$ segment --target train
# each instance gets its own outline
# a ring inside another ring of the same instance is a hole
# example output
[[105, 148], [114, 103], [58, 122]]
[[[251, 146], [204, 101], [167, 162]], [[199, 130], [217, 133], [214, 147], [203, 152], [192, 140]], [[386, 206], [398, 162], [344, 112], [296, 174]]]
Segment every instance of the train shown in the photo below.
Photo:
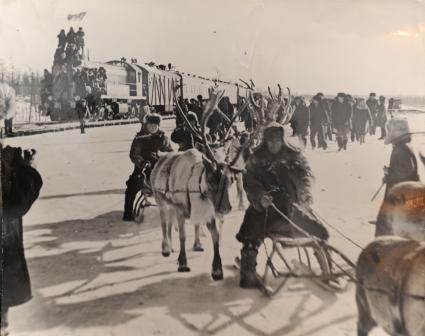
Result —
[[[52, 120], [71, 120], [76, 118], [73, 111], [78, 100], [84, 97], [89, 102], [90, 112], [86, 115], [94, 120], [126, 118], [133, 118], [137, 116], [140, 109], [146, 104], [153, 108], [161, 114], [170, 114], [174, 112], [175, 94], [185, 99], [197, 98], [198, 95], [202, 95], [204, 99], [208, 98], [208, 89], [214, 86], [224, 90], [232, 105], [238, 106], [241, 97], [248, 97], [250, 88], [235, 82], [228, 82], [204, 77], [174, 70], [170, 63], [168, 66], [151, 63], [139, 64], [134, 58], [129, 63], [125, 58], [104, 62], [95, 62], [84, 60], [76, 67], [68, 70], [68, 75], [63, 75], [58, 79], [60, 71], [52, 69], [53, 83], [67, 80], [69, 84], [55, 85], [62, 90], [53, 90], [52, 98], [53, 102], [50, 114]], [[83, 73], [88, 74], [99, 73], [99, 68], [104, 75], [102, 85], [87, 85], [87, 81], [80, 83], [75, 78], [75, 73]]]

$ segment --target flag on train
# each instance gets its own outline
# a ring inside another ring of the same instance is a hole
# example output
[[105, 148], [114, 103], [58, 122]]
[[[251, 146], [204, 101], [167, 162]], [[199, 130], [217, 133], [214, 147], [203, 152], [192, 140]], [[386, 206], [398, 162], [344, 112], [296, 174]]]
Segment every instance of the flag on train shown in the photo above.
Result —
[[73, 14], [68, 14], [67, 18], [69, 22], [70, 21], [81, 21], [83, 19], [87, 12], [79, 12], [81, 13]]

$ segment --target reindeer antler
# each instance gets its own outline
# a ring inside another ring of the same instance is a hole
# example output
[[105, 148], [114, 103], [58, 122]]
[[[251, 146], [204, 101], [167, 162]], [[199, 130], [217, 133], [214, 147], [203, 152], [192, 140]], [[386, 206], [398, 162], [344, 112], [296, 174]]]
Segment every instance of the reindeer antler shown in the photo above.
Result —
[[271, 88], [270, 90], [270, 86], [268, 86], [268, 91], [270, 96], [273, 101], [277, 100], [276, 99], [272, 93]]
[[218, 165], [218, 162], [214, 155], [212, 150], [208, 143], [205, 129], [208, 121], [211, 116], [218, 108], [218, 104], [222, 98], [224, 94], [224, 90], [215, 90], [215, 88], [208, 89], [209, 95], [209, 99], [206, 105], [202, 116], [201, 123], [201, 130], [202, 142], [205, 148], [207, 157]]
[[[288, 101], [286, 105], [284, 108], [283, 116], [277, 121], [284, 125], [288, 123], [291, 119], [294, 112], [291, 105], [292, 101], [292, 96], [289, 87], [287, 87], [288, 95]], [[282, 106], [284, 103], [283, 98], [282, 100]]]
[[199, 132], [193, 128], [182, 108], [179, 103], [177, 98], [176, 97], [176, 93], [177, 91], [180, 87], [180, 85], [179, 85], [174, 88], [174, 100], [176, 105], [176, 109], [179, 114], [183, 120], [186, 125], [194, 136], [196, 137], [198, 141], [201, 141], [202, 139], [201, 133], [200, 135]]

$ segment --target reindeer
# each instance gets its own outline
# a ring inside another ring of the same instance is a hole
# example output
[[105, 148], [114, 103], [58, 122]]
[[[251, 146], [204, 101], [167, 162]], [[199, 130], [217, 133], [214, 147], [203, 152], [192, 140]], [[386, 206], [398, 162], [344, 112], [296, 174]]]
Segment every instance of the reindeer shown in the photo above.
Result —
[[386, 220], [378, 221], [376, 231], [376, 236], [389, 235], [394, 235], [419, 241], [425, 241], [425, 184], [418, 181], [409, 181], [396, 184], [390, 189], [383, 205], [382, 214]]
[[386, 236], [379, 238], [367, 246], [360, 255], [356, 269], [357, 284], [356, 289], [356, 300], [358, 312], [357, 331], [357, 336], [367, 336], [372, 329], [378, 325], [392, 336], [425, 336], [425, 243], [393, 236]]
[[[210, 89], [210, 98], [205, 107], [201, 122], [201, 135], [192, 128], [186, 119], [184, 113], [181, 113], [184, 120], [195, 136], [201, 138], [205, 153], [204, 155], [196, 149], [191, 149], [184, 152], [170, 153], [160, 158], [151, 173], [151, 183], [154, 195], [159, 207], [163, 237], [162, 246], [162, 255], [168, 257], [172, 251], [171, 240], [172, 222], [176, 218], [179, 232], [180, 250], [178, 258], [178, 272], [189, 272], [185, 248], [186, 235], [185, 230], [185, 219], [188, 218], [195, 227], [195, 245], [199, 239], [199, 226], [205, 223], [211, 233], [214, 250], [214, 255], [211, 275], [214, 280], [223, 280], [223, 274], [219, 246], [220, 229], [225, 215], [231, 211], [229, 195], [230, 178], [234, 171], [234, 162], [239, 158], [238, 154], [229, 164], [223, 154], [220, 159], [218, 154], [219, 150], [213, 150], [208, 142], [205, 128], [209, 118], [218, 108], [218, 104], [225, 91]], [[180, 107], [176, 101], [177, 109], [181, 112]]]
[[[374, 326], [379, 325], [391, 335], [396, 336], [420, 336], [425, 335], [425, 183], [408, 181], [396, 184], [390, 190], [384, 205], [385, 227], [377, 228], [378, 238], [364, 249], [359, 258], [356, 269], [357, 282], [356, 291], [356, 299], [358, 311], [358, 336], [366, 336]], [[421, 159], [425, 161], [422, 155]]]

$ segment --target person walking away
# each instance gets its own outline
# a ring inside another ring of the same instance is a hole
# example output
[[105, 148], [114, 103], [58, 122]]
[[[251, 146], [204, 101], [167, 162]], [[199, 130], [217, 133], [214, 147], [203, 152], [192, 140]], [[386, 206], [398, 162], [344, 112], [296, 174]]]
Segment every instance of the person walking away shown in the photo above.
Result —
[[3, 149], [0, 143], [2, 172], [1, 176], [2, 206], [0, 213], [2, 220], [2, 249], [0, 286], [2, 290], [1, 305], [1, 335], [8, 335], [8, 315], [10, 308], [24, 303], [32, 299], [30, 278], [24, 252], [23, 235], [23, 217], [30, 209], [32, 205], [38, 197], [43, 183], [41, 176], [31, 165], [32, 158], [35, 153], [34, 150], [22, 152], [21, 148], [7, 146]]
[[143, 187], [144, 183], [149, 183], [150, 173], [159, 157], [159, 152], [171, 152], [172, 149], [168, 139], [164, 132], [159, 128], [160, 126], [161, 118], [159, 114], [153, 113], [146, 116], [146, 127], [137, 133], [132, 143], [129, 156], [134, 165], [134, 169], [128, 180], [126, 182], [127, 187], [125, 193], [125, 200], [123, 218], [124, 221], [134, 221], [133, 208], [133, 204], [138, 191]]
[[336, 130], [337, 134], [336, 135], [338, 147], [338, 151], [345, 150], [347, 149], [348, 135], [350, 127], [350, 123], [352, 112], [351, 106], [348, 103], [345, 98], [345, 93], [338, 93], [334, 103], [332, 105], [332, 116], [333, 126]]
[[77, 95], [76, 111], [80, 124], [80, 128], [81, 134], [84, 134], [85, 132], [85, 122], [84, 118], [87, 111], [87, 104], [86, 99], [81, 99], [81, 101]]
[[357, 103], [354, 109], [353, 114], [356, 118], [353, 118], [353, 125], [354, 131], [358, 140], [361, 144], [365, 143], [366, 128], [368, 124], [370, 129], [373, 125], [373, 121], [369, 109], [366, 104], [365, 98], [358, 98]]
[[376, 120], [378, 108], [378, 102], [376, 98], [376, 94], [372, 92], [372, 93], [369, 94], [369, 97], [366, 103], [368, 107], [372, 117], [373, 123], [372, 127], [370, 129], [370, 135], [375, 135], [376, 124]]
[[376, 223], [376, 227], [375, 236], [391, 234], [389, 222], [388, 224], [385, 211], [386, 207], [385, 204], [389, 201], [387, 196], [391, 188], [397, 183], [409, 181], [419, 181], [417, 162], [416, 157], [410, 145], [411, 139], [411, 134], [409, 124], [407, 118], [393, 118], [388, 122], [387, 129], [388, 131], [383, 144], [392, 144], [393, 147], [390, 159], [389, 167], [384, 167], [384, 175], [383, 182], [386, 186], [383, 203], [379, 211]]
[[[246, 171], [243, 176], [243, 184], [250, 204], [245, 213], [244, 218], [236, 238], [243, 245], [241, 251], [240, 288], [257, 288], [259, 284], [256, 274], [256, 260], [258, 252], [258, 248], [269, 234], [276, 234], [293, 238], [297, 236], [288, 223], [271, 205], [274, 205], [289, 218], [294, 221], [309, 233], [321, 239], [328, 239], [328, 232], [312, 213], [310, 208], [312, 204], [311, 185], [313, 177], [312, 172], [302, 152], [288, 144], [285, 138], [284, 129], [282, 125], [276, 122], [271, 122], [264, 128], [262, 142], [248, 159], [246, 166]], [[308, 216], [301, 215], [308, 212]], [[294, 204], [299, 205], [298, 209]]]
[[377, 116], [376, 120], [377, 124], [381, 129], [381, 137], [377, 140], [384, 140], [386, 136], [386, 123], [388, 119], [387, 117], [387, 113], [385, 105], [385, 97], [380, 95], [377, 110]]
[[301, 147], [305, 149], [307, 142], [307, 138], [308, 130], [310, 119], [310, 113], [308, 108], [305, 103], [304, 99], [301, 97], [295, 97], [295, 110], [293, 116], [296, 126], [296, 133], [298, 137]]
[[14, 136], [13, 127], [13, 119], [16, 114], [16, 97], [15, 90], [11, 86], [4, 82], [0, 82], [0, 120], [4, 120], [4, 134], [6, 137], [10, 137]]
[[310, 113], [310, 141], [313, 150], [316, 146], [316, 142], [315, 140], [317, 136], [318, 142], [318, 147], [320, 148], [327, 149], [327, 144], [325, 140], [324, 128], [329, 122], [329, 118], [320, 101], [320, 99], [318, 96], [314, 96], [311, 102], [309, 107]]

